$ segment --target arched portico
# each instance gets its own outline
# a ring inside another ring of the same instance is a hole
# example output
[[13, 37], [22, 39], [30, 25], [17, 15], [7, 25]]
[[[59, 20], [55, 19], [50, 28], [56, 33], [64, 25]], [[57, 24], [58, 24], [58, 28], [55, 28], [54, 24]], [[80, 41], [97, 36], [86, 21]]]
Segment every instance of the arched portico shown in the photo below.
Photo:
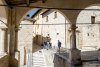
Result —
[[[0, 7], [2, 10], [0, 12], [0, 20], [5, 21], [3, 22], [8, 23], [8, 34], [10, 49], [9, 49], [11, 56], [12, 58], [12, 56], [17, 49], [16, 46], [17, 46], [16, 42], [17, 44], [17, 37], [18, 31], [15, 30], [19, 30], [18, 25], [19, 27], [19, 24], [25, 16], [26, 15], [30, 12], [34, 10], [36, 10], [36, 8], [33, 9], [29, 8], [19, 7], [15, 7], [11, 8], [2, 6], [3, 7]], [[89, 5], [93, 4], [97, 4], [100, 3], [100, 0], [84, 0], [86, 1], [82, 0], [76, 0], [78, 1], [74, 0], [75, 1], [71, 0], [48, 0], [44, 3], [43, 3], [40, 1], [35, 3], [31, 3], [30, 6], [43, 7], [52, 8], [50, 7], [55, 8], [63, 8], [78, 9], [83, 9]], [[76, 25], [76, 21], [77, 17], [81, 11], [82, 10], [58, 10], [67, 18], [65, 19], [69, 20], [72, 25], [71, 27], [72, 33], [72, 43], [73, 41], [72, 45], [72, 48], [76, 48], [76, 38], [75, 33]], [[74, 54], [72, 57], [72, 52], [70, 52], [70, 59], [73, 60], [73, 58]], [[6, 1], [2, 0], [0, 3], [1, 4], [5, 4], [4, 2]], [[80, 60], [80, 55], [78, 58], [74, 58], [75, 61], [77, 59]], [[12, 60], [11, 62], [13, 62], [14, 58], [15, 60], [14, 55], [13, 58], [9, 59]], [[22, 5], [20, 6], [24, 6], [26, 5]], [[13, 65], [15, 64], [11, 65], [11, 66], [15, 66]], [[79, 53], [78, 53], [79, 55], [81, 54]]]
[[[69, 55], [71, 56], [69, 57], [72, 64], [76, 64], [80, 63], [80, 59], [81, 61], [80, 56], [80, 51], [76, 49], [76, 36], [75, 32], [76, 26], [76, 21], [77, 17], [81, 10], [59, 10], [61, 14], [62, 13], [66, 18], [67, 19], [71, 22], [69, 23], [72, 24], [71, 27], [72, 33], [72, 37], [71, 42], [72, 40], [71, 50]], [[79, 9], [85, 9], [83, 8], [87, 6], [87, 5], [100, 2], [99, 0], [98, 1], [92, 0], [93, 1], [88, 0], [90, 1], [85, 1], [85, 4], [84, 1], [82, 1], [78, 0], [77, 2], [69, 0], [68, 1], [54, 0], [50, 1], [52, 0], [48, 0], [47, 2], [43, 4], [44, 3], [38, 2], [34, 4], [35, 3], [30, 4], [30, 6], [45, 7], [51, 8], [49, 7], [56, 8], [64, 8]], [[24, 17], [30, 12], [34, 10], [36, 10], [36, 8], [33, 9], [29, 8], [19, 7], [15, 7], [15, 17], [16, 15], [15, 20], [17, 20], [13, 22], [15, 22], [15, 27], [17, 28]], [[78, 57], [77, 58], [73, 56], [78, 55]], [[14, 34], [12, 35], [14, 35], [18, 34], [16, 33]], [[15, 36], [15, 40], [18, 40], [16, 38]], [[76, 54], [73, 53], [77, 52], [76, 53]], [[51, 4], [52, 2], [52, 6]], [[74, 59], [74, 63], [73, 61]]]

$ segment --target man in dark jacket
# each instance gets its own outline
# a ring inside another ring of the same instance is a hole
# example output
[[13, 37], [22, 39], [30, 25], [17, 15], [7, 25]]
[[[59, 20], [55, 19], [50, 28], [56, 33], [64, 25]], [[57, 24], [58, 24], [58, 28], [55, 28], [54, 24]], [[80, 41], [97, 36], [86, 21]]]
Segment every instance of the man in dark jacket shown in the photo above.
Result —
[[58, 40], [58, 44], [59, 54], [60, 52], [61, 42]]

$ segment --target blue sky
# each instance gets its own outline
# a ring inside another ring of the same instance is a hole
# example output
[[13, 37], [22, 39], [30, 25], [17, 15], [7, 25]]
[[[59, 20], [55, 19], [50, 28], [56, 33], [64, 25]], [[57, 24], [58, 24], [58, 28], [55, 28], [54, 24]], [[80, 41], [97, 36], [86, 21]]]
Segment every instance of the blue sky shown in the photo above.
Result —
[[38, 10], [35, 10], [29, 13], [31, 19], [31, 16]]

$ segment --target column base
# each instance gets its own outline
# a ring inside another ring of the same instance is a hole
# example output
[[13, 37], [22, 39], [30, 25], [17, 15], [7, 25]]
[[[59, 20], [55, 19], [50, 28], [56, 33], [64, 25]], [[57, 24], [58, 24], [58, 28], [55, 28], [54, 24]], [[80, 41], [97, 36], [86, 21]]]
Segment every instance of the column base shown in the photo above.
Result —
[[10, 54], [10, 58], [9, 63], [10, 61], [10, 67], [21, 67], [19, 66], [20, 62], [20, 52], [18, 51], [13, 54]]
[[69, 59], [71, 64], [77, 65], [81, 64], [81, 51], [75, 48], [71, 49], [69, 51]]

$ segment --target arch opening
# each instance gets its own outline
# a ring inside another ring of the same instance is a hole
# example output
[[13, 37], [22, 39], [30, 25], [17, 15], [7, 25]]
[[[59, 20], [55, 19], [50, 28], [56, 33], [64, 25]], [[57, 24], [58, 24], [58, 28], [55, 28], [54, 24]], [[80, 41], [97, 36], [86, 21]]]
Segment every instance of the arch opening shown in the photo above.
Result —
[[[76, 25], [78, 26], [78, 29], [76, 29], [80, 31], [79, 36], [80, 39], [79, 40], [80, 48], [83, 50], [98, 50], [99, 48], [99, 44], [97, 43], [99, 43], [98, 39], [100, 38], [98, 37], [100, 32], [99, 33], [100, 27], [99, 29], [100, 18], [99, 20], [100, 16], [100, 11], [96, 10], [98, 11], [94, 10], [86, 11], [88, 10], [82, 10], [79, 14], [76, 21]], [[100, 4], [93, 4], [88, 6], [84, 9], [100, 9]]]

